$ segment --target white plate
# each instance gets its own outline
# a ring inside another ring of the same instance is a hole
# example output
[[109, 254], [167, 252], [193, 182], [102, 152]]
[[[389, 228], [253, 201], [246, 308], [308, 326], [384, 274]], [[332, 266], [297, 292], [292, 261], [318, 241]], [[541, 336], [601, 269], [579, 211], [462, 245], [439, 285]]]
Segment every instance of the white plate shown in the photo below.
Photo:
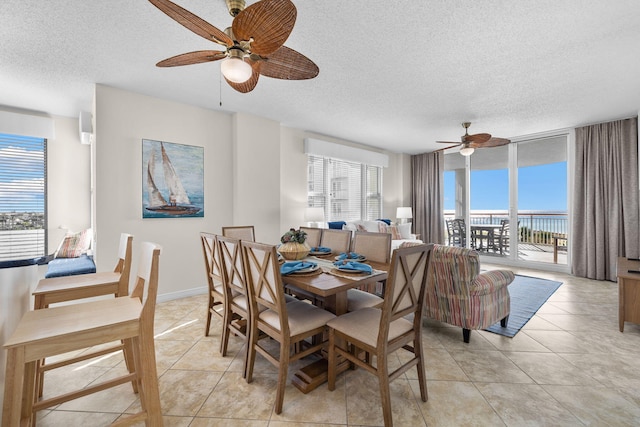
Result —
[[315, 256], [327, 255], [331, 255], [332, 252], [330, 251], [310, 251], [310, 253], [308, 254]]
[[290, 274], [299, 274], [308, 273], [316, 271], [319, 267], [317, 264], [303, 269], [302, 269], [291, 272]]
[[337, 261], [357, 262], [361, 262], [366, 261], [366, 257], [365, 256], [361, 256], [358, 258], [346, 258], [341, 260], [339, 256], [336, 256], [335, 259]]

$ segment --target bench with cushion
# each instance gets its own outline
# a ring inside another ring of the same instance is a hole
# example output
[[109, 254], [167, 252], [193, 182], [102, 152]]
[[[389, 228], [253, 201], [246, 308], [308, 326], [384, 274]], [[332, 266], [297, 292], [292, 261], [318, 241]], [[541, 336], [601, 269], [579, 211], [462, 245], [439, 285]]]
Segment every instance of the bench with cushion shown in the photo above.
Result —
[[96, 271], [96, 267], [92, 256], [84, 254], [78, 257], [72, 258], [58, 258], [51, 260], [48, 264], [48, 268], [44, 278], [49, 278], [82, 274], [95, 273]]
[[80, 232], [71, 232], [67, 233], [54, 254], [52, 260], [48, 262], [48, 268], [44, 278], [49, 278], [92, 273], [96, 273], [96, 267], [92, 256], [88, 254], [91, 244], [93, 236], [92, 229], [87, 229]]

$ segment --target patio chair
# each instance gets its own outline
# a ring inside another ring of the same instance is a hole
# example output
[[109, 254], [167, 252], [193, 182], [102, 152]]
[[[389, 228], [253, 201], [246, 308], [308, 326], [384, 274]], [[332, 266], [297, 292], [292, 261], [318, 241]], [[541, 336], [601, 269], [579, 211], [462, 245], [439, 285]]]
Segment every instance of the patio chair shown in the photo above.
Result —
[[451, 245], [453, 246], [466, 247], [466, 224], [464, 219], [451, 219], [452, 230], [452, 234]]
[[471, 330], [485, 329], [500, 320], [502, 326], [506, 327], [510, 310], [510, 299], [508, 286], [514, 279], [514, 273], [508, 270], [493, 270], [480, 273], [479, 255], [475, 250], [439, 245], [435, 245], [432, 253], [427, 285], [425, 305], [425, 316], [463, 328], [463, 338], [465, 343], [469, 342]]

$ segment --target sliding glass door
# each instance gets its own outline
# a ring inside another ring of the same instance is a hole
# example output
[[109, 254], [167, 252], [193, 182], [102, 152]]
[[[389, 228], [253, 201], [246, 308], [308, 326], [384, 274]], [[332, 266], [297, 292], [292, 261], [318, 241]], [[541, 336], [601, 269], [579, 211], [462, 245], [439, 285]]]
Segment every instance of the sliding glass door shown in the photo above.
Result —
[[[464, 223], [464, 246], [474, 248], [483, 256], [495, 261], [502, 260], [508, 263], [536, 262], [567, 265], [568, 250], [568, 209], [567, 156], [568, 134], [553, 136], [515, 140], [509, 145], [491, 148], [478, 149], [469, 157], [461, 156], [457, 148], [445, 154], [444, 195], [444, 215], [447, 222], [447, 235], [458, 232], [450, 225]], [[448, 238], [446, 243], [460, 245], [461, 239]]]

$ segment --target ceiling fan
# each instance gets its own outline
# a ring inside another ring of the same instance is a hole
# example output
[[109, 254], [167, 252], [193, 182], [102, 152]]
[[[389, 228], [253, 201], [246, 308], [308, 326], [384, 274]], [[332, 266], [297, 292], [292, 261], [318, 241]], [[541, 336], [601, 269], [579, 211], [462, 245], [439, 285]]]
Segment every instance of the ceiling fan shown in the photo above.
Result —
[[461, 143], [442, 141], [435, 141], [439, 143], [456, 144], [451, 147], [446, 148], [450, 148], [461, 145], [460, 154], [464, 156], [469, 156], [474, 152], [475, 148], [484, 148], [495, 147], [505, 145], [511, 142], [509, 139], [493, 137], [491, 134], [485, 133], [475, 134], [469, 135], [468, 132], [471, 122], [465, 122], [461, 124], [465, 129], [465, 134], [461, 138]]
[[225, 50], [202, 50], [185, 53], [168, 58], [157, 63], [157, 67], [171, 67], [223, 60], [221, 66], [222, 74], [229, 85], [237, 91], [244, 93], [250, 92], [257, 84], [260, 75], [285, 80], [300, 80], [315, 78], [319, 72], [317, 65], [307, 57], [283, 45], [294, 27], [297, 13], [295, 5], [289, 0], [261, 0], [245, 8], [245, 0], [226, 0], [228, 11], [234, 17], [231, 27], [222, 31], [180, 6], [168, 0], [148, 0], [155, 6], [170, 17], [199, 36], [225, 47]]

